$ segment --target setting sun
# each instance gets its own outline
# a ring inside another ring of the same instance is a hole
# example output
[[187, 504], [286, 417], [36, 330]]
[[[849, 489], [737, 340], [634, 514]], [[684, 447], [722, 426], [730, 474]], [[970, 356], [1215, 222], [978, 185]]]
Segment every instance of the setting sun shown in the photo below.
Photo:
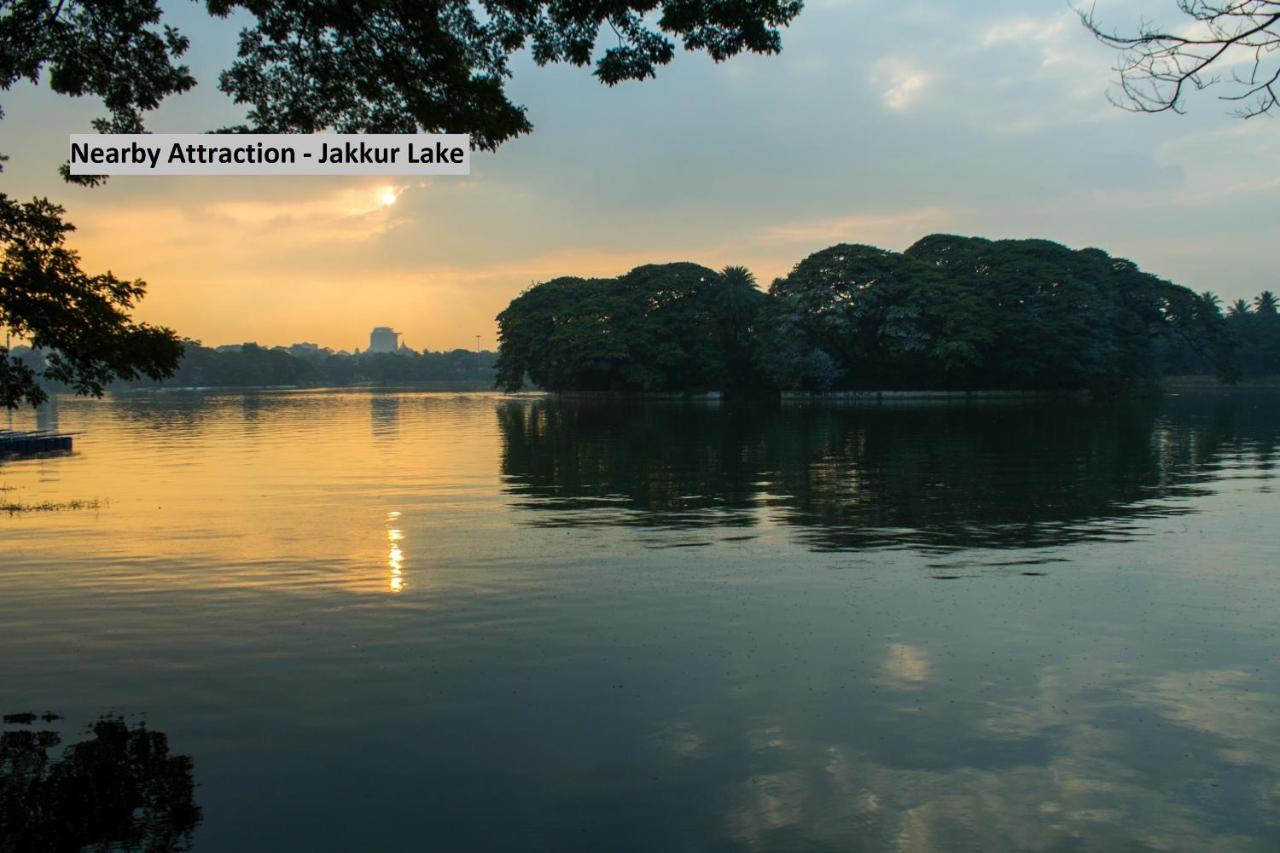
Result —
[[387, 186], [378, 190], [378, 200], [384, 206], [390, 206], [395, 204], [398, 198], [398, 194], [394, 187]]

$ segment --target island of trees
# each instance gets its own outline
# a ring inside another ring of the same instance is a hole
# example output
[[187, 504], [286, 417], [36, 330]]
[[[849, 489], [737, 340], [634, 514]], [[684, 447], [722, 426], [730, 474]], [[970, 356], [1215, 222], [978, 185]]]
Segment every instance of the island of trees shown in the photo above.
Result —
[[1074, 250], [1046, 240], [999, 240], [933, 235], [899, 253], [864, 245], [837, 245], [810, 255], [763, 293], [745, 268], [730, 267], [718, 272], [690, 262], [642, 266], [614, 279], [559, 278], [528, 288], [499, 315], [498, 387], [514, 391], [529, 384], [554, 391], [759, 393], [777, 391], [902, 390], [1082, 390], [1110, 393], [1152, 384], [1168, 373], [1213, 373], [1226, 382], [1237, 380], [1243, 370], [1277, 373], [1277, 316], [1274, 296], [1264, 292], [1255, 305], [1237, 304], [1225, 316], [1213, 293], [1198, 294], [1097, 249]]

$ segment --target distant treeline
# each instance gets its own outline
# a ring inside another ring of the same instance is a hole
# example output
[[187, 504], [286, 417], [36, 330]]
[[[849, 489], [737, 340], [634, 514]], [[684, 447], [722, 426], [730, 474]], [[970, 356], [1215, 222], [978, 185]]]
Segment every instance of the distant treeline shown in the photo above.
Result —
[[555, 391], [727, 392], [928, 389], [1118, 390], [1151, 383], [1169, 372], [1209, 372], [1231, 382], [1245, 372], [1276, 372], [1275, 298], [1226, 317], [1213, 294], [1200, 294], [1142, 271], [1132, 262], [1095, 249], [1073, 250], [1047, 240], [988, 240], [935, 234], [898, 253], [864, 245], [837, 245], [811, 255], [763, 293], [745, 268], [731, 267], [719, 272], [691, 263], [641, 266], [615, 279], [558, 278], [529, 288], [499, 315], [498, 385], [511, 391], [529, 383]]
[[[1250, 302], [1240, 298], [1227, 307], [1226, 324], [1236, 348], [1236, 359], [1240, 372], [1245, 376], [1280, 376], [1280, 312], [1276, 295], [1271, 290], [1264, 290]], [[1198, 366], [1193, 362], [1189, 362], [1188, 353], [1180, 353], [1182, 361], [1172, 360], [1167, 366], [1169, 373], [1198, 372], [1185, 368]], [[1216, 308], [1220, 302], [1211, 292], [1204, 295]]]
[[[496, 354], [458, 349], [445, 352], [415, 352], [404, 350], [393, 353], [369, 353], [350, 355], [312, 347], [268, 348], [249, 343], [233, 348], [212, 349], [194, 341], [187, 341], [184, 356], [174, 376], [159, 384], [168, 387], [237, 387], [260, 386], [335, 386], [366, 383], [450, 382], [486, 388], [493, 385]], [[158, 384], [144, 380], [132, 383], [122, 383], [114, 387], [151, 387]]]

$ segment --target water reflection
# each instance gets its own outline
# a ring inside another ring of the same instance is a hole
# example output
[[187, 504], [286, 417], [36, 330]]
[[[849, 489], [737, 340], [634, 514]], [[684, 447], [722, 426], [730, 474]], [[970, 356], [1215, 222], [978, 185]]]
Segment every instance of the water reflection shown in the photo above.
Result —
[[394, 438], [399, 425], [400, 409], [400, 400], [399, 395], [392, 393], [372, 392], [369, 397], [369, 404], [372, 432], [375, 437], [388, 438]]
[[980, 547], [1040, 547], [1085, 540], [1125, 539], [1137, 534], [1140, 519], [1188, 511], [1181, 499], [1197, 494], [1202, 484], [1231, 466], [1268, 471], [1276, 451], [1275, 400], [1232, 397], [1133, 401], [1112, 404], [872, 406], [824, 405], [728, 408], [686, 404], [637, 404], [546, 399], [508, 401], [498, 409], [507, 489], [540, 525], [753, 526], [768, 522], [788, 525], [814, 550], [915, 546], [943, 550]]
[[188, 755], [171, 755], [166, 735], [115, 716], [103, 716], [89, 728], [89, 737], [65, 747], [57, 754], [63, 738], [57, 731], [32, 729], [32, 723], [52, 724], [57, 715], [10, 714], [5, 717], [6, 729], [0, 735], [0, 851], [107, 849], [116, 850], [174, 851], [188, 849], [202, 814], [194, 799], [193, 761]]
[[[110, 511], [6, 517], [0, 575], [0, 706], [159, 707], [202, 757], [198, 849], [414, 850], [429, 842], [441, 850], [881, 850], [1272, 849], [1280, 821], [1280, 587], [1274, 470], [1280, 407], [1248, 396], [1094, 406], [712, 408], [666, 403], [595, 405], [483, 395], [400, 395], [395, 428], [379, 433], [369, 391], [259, 393], [254, 416], [238, 394], [159, 394], [62, 403], [62, 427], [84, 432], [84, 451], [56, 462], [61, 481], [47, 486], [36, 463], [5, 463], [0, 483], [58, 500], [101, 495]], [[965, 550], [965, 543], [1011, 548], [996, 554]]]
[[400, 543], [404, 538], [403, 531], [397, 526], [401, 513], [397, 511], [392, 511], [387, 514], [388, 525], [387, 538], [389, 547], [387, 560], [390, 573], [388, 584], [390, 592], [399, 593], [404, 589], [403, 568], [403, 554]]

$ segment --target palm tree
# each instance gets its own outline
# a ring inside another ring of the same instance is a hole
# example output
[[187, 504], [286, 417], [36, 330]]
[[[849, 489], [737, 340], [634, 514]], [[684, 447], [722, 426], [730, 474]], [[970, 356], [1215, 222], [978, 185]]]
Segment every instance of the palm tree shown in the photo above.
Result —
[[1205, 291], [1200, 296], [1201, 303], [1211, 315], [1221, 315], [1221, 301], [1219, 297], [1211, 291]]
[[753, 374], [751, 347], [752, 330], [766, 297], [757, 287], [754, 275], [744, 266], [728, 266], [720, 272], [718, 296], [719, 326], [718, 335], [725, 363], [726, 377], [725, 385], [730, 388], [739, 387], [750, 382]]
[[1248, 302], [1244, 299], [1237, 299], [1228, 307], [1228, 316], [1235, 317], [1239, 317], [1244, 316], [1250, 313], [1250, 307]]
[[1272, 292], [1268, 290], [1263, 290], [1254, 300], [1255, 309], [1258, 314], [1275, 314], [1277, 311], [1278, 301], [1276, 295]]
[[753, 321], [760, 305], [764, 300], [764, 295], [757, 286], [755, 276], [743, 266], [727, 266], [719, 274], [719, 291], [720, 309], [725, 317], [735, 324], [748, 324]]

